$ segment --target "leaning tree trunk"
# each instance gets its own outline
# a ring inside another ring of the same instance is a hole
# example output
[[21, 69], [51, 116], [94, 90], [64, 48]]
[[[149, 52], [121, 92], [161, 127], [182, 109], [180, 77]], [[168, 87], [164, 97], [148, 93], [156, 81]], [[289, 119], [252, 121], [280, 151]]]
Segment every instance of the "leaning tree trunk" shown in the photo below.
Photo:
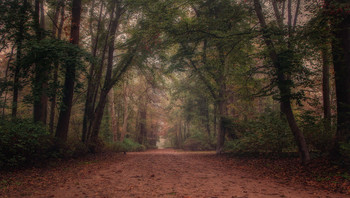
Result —
[[291, 92], [291, 88], [286, 85], [287, 78], [283, 71], [279, 61], [278, 60], [278, 56], [275, 48], [270, 36], [266, 31], [267, 30], [267, 26], [265, 21], [265, 17], [263, 15], [262, 8], [259, 0], [254, 0], [254, 7], [261, 27], [263, 31], [263, 38], [266, 45], [268, 49], [270, 58], [272, 61], [277, 74], [277, 78], [278, 88], [280, 92], [281, 98], [281, 108], [284, 114], [286, 115], [289, 126], [293, 134], [298, 147], [301, 158], [303, 164], [310, 162], [310, 156], [305, 139], [303, 134], [297, 125], [291, 106], [291, 98], [290, 100]]
[[107, 100], [107, 98], [109, 90], [105, 89], [103, 89], [100, 94], [99, 101], [98, 106], [97, 104], [96, 110], [94, 114], [94, 122], [92, 122], [91, 136], [89, 140], [90, 143], [92, 143], [92, 147], [93, 151], [98, 142], [98, 136], [103, 116], [104, 110]]
[[113, 11], [111, 16], [113, 20], [109, 37], [110, 39], [108, 45], [108, 56], [106, 73], [105, 80], [103, 87], [100, 94], [99, 101], [94, 114], [91, 130], [91, 137], [90, 141], [94, 146], [98, 141], [98, 136], [102, 119], [103, 117], [104, 109], [107, 101], [107, 97], [110, 90], [113, 86], [112, 77], [112, 70], [114, 58], [115, 44], [116, 34], [119, 24], [120, 12], [119, 8], [121, 7], [118, 4], [115, 13]]
[[[61, 107], [55, 136], [63, 141], [67, 140], [69, 125], [70, 117], [71, 113], [73, 96], [74, 92], [74, 84], [76, 73], [76, 66], [73, 62], [73, 64], [65, 64], [66, 69], [64, 86], [63, 91], [63, 96], [62, 103]], [[72, 5], [72, 16], [71, 25], [70, 42], [75, 45], [79, 45], [79, 34], [81, 14], [81, 0], [73, 0]]]
[[[94, 99], [98, 92], [97, 89], [101, 79], [105, 56], [107, 48], [108, 36], [106, 36], [104, 43], [103, 52], [102, 52], [100, 68], [99, 69], [97, 73], [96, 70], [96, 63], [92, 63], [89, 70], [89, 74], [87, 90], [83, 119], [82, 136], [82, 142], [86, 142], [91, 132], [91, 122], [93, 119], [92, 114], [93, 116], [93, 111], [95, 106], [95, 102]], [[92, 47], [91, 51], [93, 57], [96, 58], [98, 45], [100, 39], [101, 29], [102, 12], [103, 8], [103, 3], [101, 3], [99, 19], [98, 20], [97, 31], [96, 36], [95, 38], [91, 37]], [[90, 21], [92, 21], [93, 9], [91, 9], [90, 15]], [[92, 28], [90, 28], [91, 33], [92, 35]], [[108, 29], [108, 33], [109, 35], [109, 31], [110, 27]]]

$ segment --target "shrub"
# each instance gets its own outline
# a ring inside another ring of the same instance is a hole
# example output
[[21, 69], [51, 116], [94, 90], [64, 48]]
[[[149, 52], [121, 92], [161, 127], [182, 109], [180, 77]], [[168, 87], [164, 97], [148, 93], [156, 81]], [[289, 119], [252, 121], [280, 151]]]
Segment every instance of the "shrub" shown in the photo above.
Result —
[[125, 151], [133, 152], [134, 151], [142, 151], [146, 150], [146, 147], [145, 146], [140, 144], [136, 142], [131, 139], [127, 138], [125, 138], [123, 142], [124, 147]]
[[212, 139], [208, 137], [208, 136], [201, 133], [195, 133], [185, 140], [183, 144], [183, 149], [186, 150], [196, 151], [213, 150], [215, 147]]
[[136, 142], [131, 139], [127, 138], [125, 138], [123, 142], [117, 142], [111, 143], [106, 146], [107, 149], [117, 152], [134, 152], [147, 150], [145, 146], [140, 144]]
[[236, 123], [237, 126], [240, 126], [240, 132], [238, 135], [238, 139], [232, 141], [228, 141], [225, 145], [225, 151], [232, 152], [272, 152], [279, 153], [285, 150], [291, 150], [295, 148], [294, 141], [292, 134], [286, 121], [280, 118], [279, 112], [267, 111], [256, 120], [246, 122]]
[[43, 126], [39, 124], [36, 124], [29, 120], [18, 120], [11, 122], [4, 120], [0, 120], [0, 168], [15, 168], [33, 164], [40, 161], [45, 160], [52, 157], [57, 155], [54, 148], [55, 141], [50, 135], [47, 129]]
[[334, 137], [336, 127], [332, 126], [327, 130], [325, 127], [325, 122], [320, 116], [314, 115], [313, 116], [313, 112], [308, 111], [304, 111], [299, 117], [299, 125], [303, 132], [307, 143], [308, 143], [310, 150], [314, 150], [323, 152], [324, 153], [330, 150], [332, 145], [333, 135]]
[[343, 165], [348, 166], [346, 167], [350, 167], [350, 142], [348, 143], [344, 143], [340, 145], [340, 150], [342, 157], [343, 161]]

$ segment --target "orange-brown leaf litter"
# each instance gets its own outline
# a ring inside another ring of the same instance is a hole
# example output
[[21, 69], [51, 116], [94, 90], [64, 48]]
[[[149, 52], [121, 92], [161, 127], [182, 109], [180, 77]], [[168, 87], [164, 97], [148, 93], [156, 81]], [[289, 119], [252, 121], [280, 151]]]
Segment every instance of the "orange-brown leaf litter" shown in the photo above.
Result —
[[[166, 150], [155, 150], [137, 153], [117, 154], [109, 154], [65, 162], [62, 162], [58, 165], [51, 167], [32, 169], [0, 175], [0, 197], [59, 197], [63, 198], [76, 197], [95, 197], [102, 198], [125, 197], [138, 197], [142, 198], [153, 197], [179, 197], [183, 198], [202, 197], [212, 198], [217, 197], [244, 198], [267, 197], [289, 197], [293, 198], [312, 197], [349, 197], [348, 195], [336, 193], [319, 186], [310, 184], [306, 181], [301, 183], [298, 179], [288, 179], [288, 172], [286, 178], [275, 176], [264, 166], [252, 166], [251, 161], [220, 156], [216, 156], [214, 152], [184, 152], [168, 149]], [[283, 176], [283, 172], [278, 174]]]

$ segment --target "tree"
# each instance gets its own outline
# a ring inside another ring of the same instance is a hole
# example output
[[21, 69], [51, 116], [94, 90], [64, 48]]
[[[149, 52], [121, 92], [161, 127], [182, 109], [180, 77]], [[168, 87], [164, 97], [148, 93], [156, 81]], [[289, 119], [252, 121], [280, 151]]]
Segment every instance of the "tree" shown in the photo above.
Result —
[[109, 96], [109, 103], [110, 121], [110, 130], [112, 131], [113, 137], [113, 142], [117, 142], [118, 138], [118, 123], [115, 109], [115, 105], [114, 98], [115, 100], [114, 91], [113, 87], [110, 91]]
[[[76, 73], [76, 64], [73, 60], [73, 62], [66, 64], [65, 67], [66, 72], [65, 75], [65, 79], [63, 91], [63, 98], [56, 130], [56, 134], [55, 136], [63, 141], [67, 140], [69, 124], [71, 113], [73, 96], [74, 92], [74, 84]], [[72, 5], [71, 33], [70, 34], [70, 43], [74, 45], [79, 45], [79, 35], [81, 16], [81, 0], [73, 0]], [[76, 56], [73, 53], [72, 56]]]
[[[230, 121], [227, 109], [229, 96], [233, 91], [228, 89], [228, 82], [232, 75], [234, 68], [244, 64], [249, 60], [242, 57], [246, 57], [250, 47], [251, 30], [249, 26], [249, 22], [246, 17], [247, 11], [243, 4], [235, 2], [222, 0], [224, 1], [214, 1], [202, 2], [194, 1], [189, 3], [189, 7], [193, 13], [192, 17], [186, 10], [183, 18], [185, 19], [167, 29], [169, 33], [179, 45], [178, 53], [173, 57], [178, 59], [175, 65], [190, 68], [201, 80], [214, 102], [217, 109], [219, 128], [217, 135], [217, 146], [216, 153], [222, 153], [226, 134], [228, 130], [227, 125]], [[225, 20], [234, 18], [236, 20]]]
[[[105, 57], [107, 50], [108, 36], [110, 31], [110, 27], [111, 23], [110, 22], [108, 28], [106, 31], [106, 37], [102, 37], [104, 29], [101, 27], [103, 26], [102, 19], [102, 13], [104, 5], [101, 1], [100, 13], [97, 24], [97, 31], [94, 39], [92, 39], [91, 46], [92, 55], [95, 59], [97, 56], [98, 48], [98, 44], [103, 41], [103, 46], [102, 53], [100, 56], [100, 63], [98, 68], [96, 60], [92, 63], [89, 69], [89, 76], [87, 86], [87, 93], [86, 98], [83, 118], [82, 135], [82, 142], [86, 142], [89, 138], [91, 133], [91, 125], [93, 118], [93, 112], [96, 104], [96, 100], [99, 88], [99, 84], [101, 80], [105, 61]], [[92, 7], [90, 13], [90, 32], [92, 35], [93, 29], [92, 25], [93, 19], [93, 7], [96, 1], [92, 1]], [[91, 37], [93, 38], [93, 34]]]
[[324, 5], [326, 14], [329, 16], [331, 23], [331, 28], [333, 36], [332, 39], [332, 50], [333, 60], [335, 75], [336, 93], [337, 101], [337, 131], [335, 137], [334, 146], [332, 150], [333, 157], [337, 158], [341, 156], [341, 145], [345, 143], [348, 144], [350, 141], [350, 90], [347, 88], [350, 87], [350, 77], [349, 79], [350, 71], [350, 41], [350, 31], [349, 33], [350, 25], [350, 13], [345, 9], [350, 7], [349, 1], [341, 0], [327, 0]]
[[[23, 1], [21, 5], [19, 14], [20, 13], [21, 13], [20, 18], [17, 24], [14, 25], [17, 30], [15, 34], [16, 34], [15, 46], [16, 44], [17, 48], [16, 59], [15, 69], [14, 67], [13, 87], [12, 108], [12, 117], [14, 120], [17, 116], [18, 100], [19, 91], [20, 87], [20, 74], [23, 66], [22, 65], [22, 57], [23, 43], [25, 38], [26, 30], [26, 23], [28, 19], [29, 4], [27, 0], [23, 0]], [[19, 2], [15, 2], [13, 3], [17, 3]]]
[[[33, 86], [33, 93], [34, 103], [33, 114], [34, 122], [41, 122], [46, 125], [47, 117], [47, 112], [48, 98], [47, 94], [48, 82], [48, 67], [41, 61], [35, 63], [35, 70]], [[45, 20], [43, 0], [35, 0], [34, 22], [35, 26], [36, 36], [38, 41], [44, 39], [45, 24]]]
[[[293, 67], [293, 52], [288, 49], [289, 53], [284, 55], [277, 52], [274, 44], [268, 31], [267, 23], [263, 14], [262, 8], [259, 0], [254, 0], [254, 8], [262, 30], [262, 37], [267, 47], [268, 53], [274, 67], [276, 71], [275, 75], [277, 82], [277, 86], [279, 90], [280, 98], [281, 110], [286, 116], [289, 125], [295, 138], [299, 151], [301, 158], [303, 164], [310, 162], [310, 156], [304, 136], [297, 124], [294, 116], [291, 104], [292, 94], [291, 90], [293, 83], [288, 74], [290, 71], [291, 67]], [[291, 28], [289, 24], [288, 28], [289, 36], [290, 34]]]
[[[65, 7], [64, 0], [61, 0], [57, 3], [54, 15], [53, 23], [52, 36], [54, 38], [56, 38], [56, 32], [57, 34], [57, 39], [61, 40], [62, 32], [64, 23], [65, 15], [64, 16], [65, 11]], [[49, 125], [50, 131], [53, 135], [54, 131], [55, 113], [56, 107], [57, 95], [58, 73], [59, 67], [59, 63], [57, 60], [54, 64], [53, 75], [53, 87], [52, 94], [50, 100], [51, 100], [50, 109]], [[59, 24], [58, 22], [59, 16], [61, 17], [60, 22]]]

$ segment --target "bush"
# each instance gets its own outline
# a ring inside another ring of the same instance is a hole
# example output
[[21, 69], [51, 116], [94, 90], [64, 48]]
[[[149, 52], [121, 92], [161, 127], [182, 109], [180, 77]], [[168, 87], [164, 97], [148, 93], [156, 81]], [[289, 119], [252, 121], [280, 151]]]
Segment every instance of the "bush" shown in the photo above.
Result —
[[108, 149], [117, 152], [135, 152], [147, 150], [145, 146], [140, 144], [136, 142], [131, 139], [127, 138], [125, 138], [123, 142], [115, 142], [110, 144], [105, 147]]
[[183, 149], [186, 150], [197, 151], [212, 150], [215, 148], [215, 144], [214, 144], [212, 139], [205, 135], [200, 133], [194, 133], [196, 134], [192, 135], [184, 141], [183, 145]]
[[313, 112], [308, 111], [304, 111], [299, 117], [299, 125], [303, 132], [307, 143], [308, 143], [309, 149], [312, 150], [320, 151], [324, 153], [325, 153], [331, 149], [333, 137], [335, 133], [336, 127], [332, 126], [327, 130], [325, 126], [325, 120], [324, 120], [319, 116], [313, 115]]
[[231, 141], [225, 142], [225, 151], [232, 152], [270, 152], [279, 153], [285, 150], [294, 150], [295, 146], [294, 143], [294, 139], [287, 123], [286, 120], [281, 119], [279, 112], [268, 111], [261, 116], [257, 120], [246, 122], [237, 123], [236, 125], [240, 127], [240, 132], [238, 135], [238, 139]]
[[36, 124], [29, 120], [19, 120], [11, 122], [4, 120], [0, 120], [0, 169], [7, 168], [16, 168], [34, 164], [34, 163], [54, 157], [58, 155], [54, 148], [55, 141], [50, 135], [47, 129], [43, 126], [39, 124]]
[[348, 143], [342, 143], [340, 146], [340, 152], [343, 160], [343, 164], [341, 164], [347, 166], [345, 167], [350, 167], [350, 142]]

